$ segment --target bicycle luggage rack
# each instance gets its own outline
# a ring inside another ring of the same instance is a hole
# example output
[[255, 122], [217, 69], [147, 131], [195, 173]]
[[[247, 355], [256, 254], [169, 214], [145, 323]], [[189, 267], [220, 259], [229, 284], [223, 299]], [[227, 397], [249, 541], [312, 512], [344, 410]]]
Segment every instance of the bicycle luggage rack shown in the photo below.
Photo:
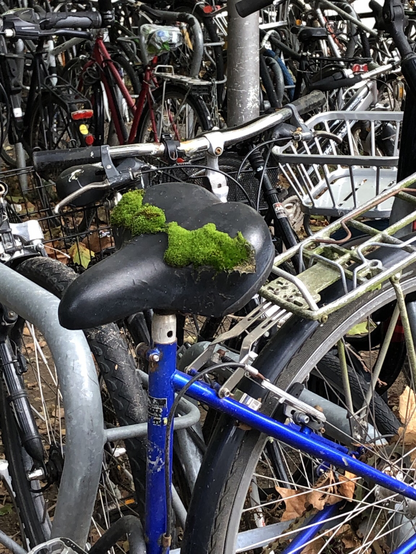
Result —
[[[291, 186], [299, 199], [304, 213], [309, 214], [339, 217], [362, 205], [396, 183], [399, 143], [403, 113], [399, 112], [369, 111], [345, 112], [338, 111], [319, 114], [306, 121], [306, 126], [319, 133], [313, 140], [304, 143], [298, 148], [296, 144], [290, 143], [282, 147], [273, 147], [273, 154], [279, 166], [284, 186]], [[365, 216], [373, 218], [383, 218], [389, 216], [393, 199], [389, 198], [384, 202], [371, 207]], [[393, 155], [385, 156], [377, 155], [379, 143], [384, 142], [389, 145]], [[333, 133], [344, 140], [339, 146], [324, 133]], [[368, 134], [362, 142], [360, 135], [363, 129]]]
[[[403, 200], [416, 204], [416, 197], [402, 190], [416, 183], [416, 173], [381, 193], [377, 198], [370, 200], [347, 215], [329, 225], [276, 258], [271, 272], [278, 276], [276, 280], [271, 281], [260, 289], [259, 294], [268, 301], [287, 311], [308, 319], [325, 322], [329, 315], [367, 292], [377, 290], [384, 281], [399, 276], [404, 269], [416, 260], [416, 246], [410, 245], [414, 239], [403, 241], [393, 235], [416, 220], [416, 210], [382, 232], [358, 220], [365, 214], [396, 195]], [[401, 259], [388, 267], [384, 267], [381, 260], [377, 259], [376, 254], [379, 247], [400, 248], [403, 252]], [[339, 281], [343, 284], [344, 294], [324, 306], [319, 306], [320, 292]], [[341, 245], [349, 239], [349, 226], [371, 237], [360, 245], [347, 248]], [[281, 265], [291, 260], [299, 270], [299, 274], [295, 276], [281, 269]], [[335, 232], [344, 229], [344, 238], [337, 240], [333, 238]]]
[[221, 84], [225, 83], [227, 79], [207, 81], [196, 77], [191, 77], [186, 75], [176, 74], [173, 66], [160, 64], [155, 67], [154, 74], [155, 76], [168, 81], [180, 83], [192, 87], [194, 86], [199, 87], [207, 87], [213, 85]]

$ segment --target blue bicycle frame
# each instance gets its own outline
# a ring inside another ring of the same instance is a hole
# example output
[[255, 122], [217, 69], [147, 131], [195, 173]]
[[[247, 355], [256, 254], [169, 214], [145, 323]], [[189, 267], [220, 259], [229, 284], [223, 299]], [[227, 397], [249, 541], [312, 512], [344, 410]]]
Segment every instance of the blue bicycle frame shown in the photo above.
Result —
[[[149, 353], [150, 368], [149, 375], [149, 409], [146, 513], [145, 532], [147, 544], [147, 554], [167, 554], [169, 550], [169, 537], [165, 536], [168, 515], [165, 488], [165, 443], [167, 430], [167, 419], [174, 400], [174, 390], [181, 390], [190, 380], [189, 376], [176, 370], [176, 316], [155, 314], [153, 324], [154, 347]], [[229, 397], [220, 398], [215, 390], [200, 381], [191, 385], [187, 393], [190, 397], [234, 418], [240, 422], [277, 440], [328, 463], [361, 477], [412, 500], [416, 500], [416, 489], [356, 459], [348, 449], [314, 433], [308, 428], [291, 424], [285, 425], [251, 409]], [[328, 507], [316, 515], [305, 530], [301, 530], [284, 554], [301, 552], [305, 545], [322, 527], [324, 522], [344, 503], [340, 503]], [[408, 554], [416, 550], [416, 536], [410, 538], [391, 554]], [[168, 460], [172, 459], [171, 451]]]

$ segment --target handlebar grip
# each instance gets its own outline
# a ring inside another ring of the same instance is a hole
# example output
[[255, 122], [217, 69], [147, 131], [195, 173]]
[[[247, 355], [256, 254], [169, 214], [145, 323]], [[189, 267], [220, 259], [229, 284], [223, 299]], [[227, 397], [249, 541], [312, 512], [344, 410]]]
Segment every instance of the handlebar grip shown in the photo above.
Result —
[[104, 25], [109, 25], [114, 22], [114, 13], [112, 4], [111, 0], [98, 0], [98, 9], [102, 17]]
[[300, 115], [311, 111], [320, 107], [326, 103], [326, 97], [322, 91], [316, 90], [292, 102], [291, 101], [291, 105], [294, 105], [297, 109]]
[[101, 147], [99, 146], [88, 148], [75, 148], [62, 150], [40, 151], [33, 152], [33, 165], [36, 171], [45, 176], [51, 173], [61, 172], [65, 169], [78, 165], [96, 163], [101, 161]]
[[254, 13], [259, 10], [268, 6], [272, 4], [274, 0], [241, 0], [235, 4], [236, 11], [241, 17], [245, 17]]
[[84, 12], [72, 12], [50, 13], [46, 14], [40, 23], [41, 29], [46, 30], [52, 29], [75, 28], [87, 29], [96, 28], [101, 28], [102, 24], [102, 18], [100, 13], [89, 11]]
[[339, 89], [337, 88], [349, 87], [357, 83], [361, 82], [363, 79], [361, 73], [350, 78], [340, 78], [336, 79], [335, 75], [321, 80], [314, 83], [310, 85], [310, 89], [312, 90], [329, 91]]

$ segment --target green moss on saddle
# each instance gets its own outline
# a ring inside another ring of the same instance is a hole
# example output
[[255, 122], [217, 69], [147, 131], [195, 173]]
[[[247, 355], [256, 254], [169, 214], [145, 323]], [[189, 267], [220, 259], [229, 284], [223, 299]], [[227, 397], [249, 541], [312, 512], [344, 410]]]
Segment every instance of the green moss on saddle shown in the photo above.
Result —
[[145, 191], [135, 190], [124, 194], [121, 200], [114, 209], [111, 216], [111, 225], [126, 228], [135, 236], [142, 234], [153, 234], [159, 232], [165, 232], [168, 236], [168, 247], [164, 256], [165, 262], [169, 265], [176, 267], [184, 267], [192, 264], [197, 267], [204, 266], [210, 266], [218, 271], [237, 270], [244, 272], [254, 272], [255, 268], [253, 248], [240, 232], [232, 239], [228, 234], [217, 230], [215, 224], [209, 223], [198, 229], [190, 231], [173, 222], [167, 224], [164, 212], [161, 208], [148, 204], [142, 204]]
[[166, 223], [165, 215], [162, 209], [148, 204], [143, 204], [144, 190], [136, 190], [125, 193], [121, 200], [114, 209], [111, 215], [111, 224], [118, 227], [123, 227], [130, 230], [133, 236], [149, 233], [151, 234], [163, 231]]
[[240, 232], [233, 239], [227, 234], [217, 230], [215, 224], [209, 223], [198, 229], [190, 231], [179, 226], [175, 221], [167, 225], [168, 241], [168, 248], [165, 253], [165, 262], [172, 266], [183, 267], [192, 264], [196, 266], [210, 266], [219, 271], [230, 270], [238, 268], [242, 271], [244, 265], [247, 272], [249, 268], [249, 262], [253, 260], [252, 248]]

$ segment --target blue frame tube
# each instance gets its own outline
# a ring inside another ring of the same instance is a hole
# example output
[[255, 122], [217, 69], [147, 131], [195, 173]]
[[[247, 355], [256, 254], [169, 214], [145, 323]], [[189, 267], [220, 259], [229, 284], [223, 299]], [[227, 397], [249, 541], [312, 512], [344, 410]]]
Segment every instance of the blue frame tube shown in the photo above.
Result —
[[398, 548], [391, 554], [411, 554], [416, 551], [416, 535], [413, 535]]
[[[169, 550], [169, 546], [164, 540], [167, 527], [167, 505], [165, 489], [165, 445], [167, 430], [167, 419], [174, 400], [174, 392], [171, 379], [176, 366], [176, 318], [172, 315], [163, 315], [155, 314], [153, 318], [153, 328], [154, 348], [148, 353], [149, 363], [148, 408], [148, 435], [146, 485], [146, 508], [145, 522], [146, 554], [166, 554]], [[172, 441], [171, 439], [170, 459], [170, 475], [172, 468]]]
[[[319, 435], [315, 434], [308, 435], [300, 432], [300, 428], [285, 425], [251, 409], [230, 398], [219, 398], [216, 392], [204, 383], [197, 382], [192, 384], [187, 393], [191, 397], [235, 418], [241, 422], [286, 444], [348, 471], [373, 482], [403, 496], [416, 500], [416, 489], [380, 471], [337, 449], [338, 445], [327, 439], [321, 441]], [[180, 390], [190, 380], [187, 375], [176, 370], [173, 376], [173, 384], [175, 388]]]
[[300, 532], [291, 542], [290, 545], [280, 554], [299, 554], [304, 548], [306, 543], [312, 539], [321, 529], [328, 518], [332, 517], [343, 502], [339, 502], [339, 503], [328, 506], [321, 511], [320, 511], [308, 522], [308, 526], [305, 530]]

